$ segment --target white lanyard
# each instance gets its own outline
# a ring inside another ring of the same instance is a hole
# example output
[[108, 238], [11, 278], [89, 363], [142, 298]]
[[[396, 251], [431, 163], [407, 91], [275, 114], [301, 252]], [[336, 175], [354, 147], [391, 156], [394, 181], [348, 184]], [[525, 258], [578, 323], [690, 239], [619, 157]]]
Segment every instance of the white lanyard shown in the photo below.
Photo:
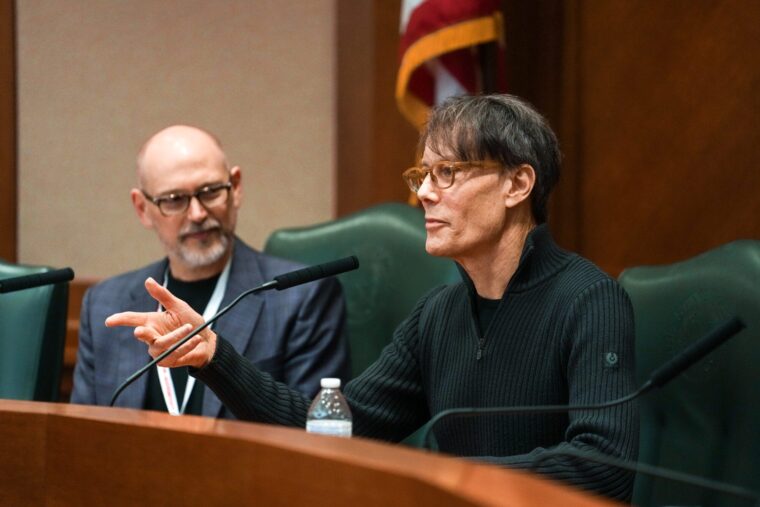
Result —
[[[178, 408], [177, 398], [175, 388], [171, 376], [169, 368], [157, 366], [160, 385], [168, 411], [172, 415], [177, 415], [184, 414], [188, 402], [195, 383], [195, 377], [188, 376], [183, 399], [182, 406]], [[215, 286], [214, 290], [202, 316], [205, 322], [216, 313], [222, 301], [225, 292], [231, 265], [231, 257], [224, 268]], [[166, 287], [168, 282], [168, 266], [164, 278], [164, 287]], [[163, 310], [159, 304], [158, 311]]]

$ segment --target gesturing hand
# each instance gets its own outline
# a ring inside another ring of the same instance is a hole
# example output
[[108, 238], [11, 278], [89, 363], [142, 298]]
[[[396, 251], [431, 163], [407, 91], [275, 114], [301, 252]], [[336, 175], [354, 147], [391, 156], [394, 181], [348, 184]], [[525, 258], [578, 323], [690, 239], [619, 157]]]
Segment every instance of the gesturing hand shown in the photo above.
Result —
[[[105, 323], [107, 327], [124, 326], [135, 327], [134, 334], [137, 339], [147, 344], [149, 354], [155, 358], [187, 334], [194, 328], [204, 323], [203, 318], [186, 303], [174, 296], [171, 292], [149, 277], [144, 284], [148, 292], [165, 310], [153, 312], [123, 312], [112, 315], [106, 319]], [[209, 363], [216, 349], [216, 335], [210, 329], [206, 328], [158, 364], [167, 367], [190, 366], [200, 368]]]

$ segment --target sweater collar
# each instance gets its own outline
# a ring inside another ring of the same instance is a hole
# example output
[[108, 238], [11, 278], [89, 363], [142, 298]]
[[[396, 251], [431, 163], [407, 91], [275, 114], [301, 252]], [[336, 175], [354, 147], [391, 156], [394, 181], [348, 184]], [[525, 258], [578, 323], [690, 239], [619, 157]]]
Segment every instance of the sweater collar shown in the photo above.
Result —
[[[551, 277], [564, 268], [572, 255], [558, 246], [553, 239], [546, 223], [535, 227], [527, 236], [520, 258], [517, 269], [508, 284], [502, 299], [508, 294], [523, 291], [529, 289]], [[476, 296], [474, 284], [463, 268], [457, 264], [465, 284], [472, 298]]]

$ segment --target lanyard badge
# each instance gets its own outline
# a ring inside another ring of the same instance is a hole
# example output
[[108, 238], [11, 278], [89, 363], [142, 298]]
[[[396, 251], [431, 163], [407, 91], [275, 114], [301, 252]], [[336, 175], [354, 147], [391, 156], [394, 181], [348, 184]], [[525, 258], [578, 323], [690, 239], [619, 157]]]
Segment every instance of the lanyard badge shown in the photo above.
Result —
[[[168, 411], [172, 415], [183, 415], [195, 384], [195, 378], [189, 375], [181, 406], [178, 405], [175, 387], [170, 373], [170, 369], [165, 367], [157, 366], [158, 372], [158, 376], [162, 392]], [[210, 299], [203, 313], [202, 318], [206, 321], [216, 314], [221, 303], [225, 292], [231, 266], [231, 256], [217, 281]], [[165, 274], [163, 286], [166, 287], [168, 282], [168, 266]], [[158, 311], [163, 310], [159, 304]]]

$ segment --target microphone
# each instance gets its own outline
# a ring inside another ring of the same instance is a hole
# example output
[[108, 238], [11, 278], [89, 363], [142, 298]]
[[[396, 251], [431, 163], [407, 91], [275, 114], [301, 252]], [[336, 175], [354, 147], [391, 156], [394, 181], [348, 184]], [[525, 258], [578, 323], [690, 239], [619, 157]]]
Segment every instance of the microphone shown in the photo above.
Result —
[[436, 449], [430, 443], [430, 437], [432, 430], [441, 420], [454, 417], [476, 417], [481, 415], [510, 414], [531, 414], [560, 413], [579, 410], [597, 410], [617, 406], [633, 400], [655, 388], [661, 388], [670, 381], [707, 354], [746, 327], [743, 321], [739, 317], [734, 317], [716, 327], [712, 331], [689, 346], [652, 373], [649, 378], [636, 391], [618, 399], [600, 403], [583, 405], [537, 405], [529, 406], [456, 408], [444, 410], [433, 416], [423, 428], [421, 435], [422, 447], [426, 449]]
[[117, 398], [121, 392], [143, 374], [214, 322], [227, 312], [246, 296], [256, 293], [274, 289], [281, 290], [307, 283], [359, 268], [359, 262], [356, 256], [351, 256], [333, 261], [300, 269], [295, 271], [279, 275], [272, 280], [242, 293], [229, 304], [205, 322], [194, 329], [188, 334], [129, 377], [117, 388], [112, 396], [109, 406], [113, 406]]
[[359, 263], [356, 256], [351, 256], [329, 262], [308, 267], [288, 273], [277, 276], [273, 279], [278, 284], [274, 287], [278, 290], [283, 290], [294, 286], [304, 284], [316, 280], [336, 275], [344, 272], [353, 270], [359, 268]]
[[0, 293], [7, 293], [46, 285], [72, 281], [74, 277], [74, 271], [68, 267], [67, 268], [52, 270], [45, 272], [21, 276], [0, 280]]

